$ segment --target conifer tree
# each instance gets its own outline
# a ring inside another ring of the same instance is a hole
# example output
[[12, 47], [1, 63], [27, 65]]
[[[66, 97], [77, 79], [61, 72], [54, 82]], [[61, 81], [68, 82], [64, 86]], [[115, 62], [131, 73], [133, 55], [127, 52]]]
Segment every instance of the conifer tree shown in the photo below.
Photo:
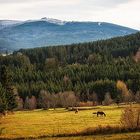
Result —
[[6, 103], [6, 107], [3, 109], [11, 111], [15, 108], [16, 108], [17, 104], [16, 103], [16, 96], [13, 91], [14, 89], [11, 83], [12, 82], [12, 78], [9, 71], [8, 70], [6, 66], [2, 66], [1, 68], [0, 75], [0, 80], [2, 87], [5, 92], [2, 93], [4, 94], [0, 96], [2, 98], [4, 98], [4, 102]]
[[6, 93], [5, 89], [0, 85], [0, 113], [4, 113], [4, 112], [7, 108], [7, 104]]

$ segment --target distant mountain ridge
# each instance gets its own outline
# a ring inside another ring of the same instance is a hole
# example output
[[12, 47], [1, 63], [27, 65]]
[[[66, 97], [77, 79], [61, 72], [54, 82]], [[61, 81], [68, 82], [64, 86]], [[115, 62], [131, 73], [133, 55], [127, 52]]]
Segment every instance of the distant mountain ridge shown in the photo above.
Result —
[[35, 20], [20, 21], [8, 20], [0, 20], [0, 51], [6, 51], [6, 50], [10, 51], [16, 50], [22, 48], [30, 48], [46, 46], [62, 45], [75, 43], [79, 43], [93, 41], [104, 39], [112, 38], [113, 37], [122, 36], [134, 33], [138, 32], [137, 31], [137, 30], [109, 23], [103, 22], [72, 22], [62, 21], [57, 19], [45, 18], [41, 18], [43, 19]]
[[18, 25], [16, 24], [21, 23], [21, 21], [11, 20], [0, 20], [0, 30], [4, 28], [9, 27], [14, 25]]

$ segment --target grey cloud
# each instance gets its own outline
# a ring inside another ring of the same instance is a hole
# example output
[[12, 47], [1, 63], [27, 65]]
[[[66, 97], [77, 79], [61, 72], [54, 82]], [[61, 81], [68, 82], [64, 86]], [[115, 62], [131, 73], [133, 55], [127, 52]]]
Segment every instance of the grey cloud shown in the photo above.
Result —
[[27, 3], [25, 4], [32, 3], [36, 3], [36, 2], [40, 3], [45, 2], [45, 3], [49, 2], [56, 3], [62, 2], [70, 4], [68, 3], [71, 1], [74, 3], [77, 3], [75, 2], [78, 1], [79, 4], [87, 4], [87, 3], [98, 7], [105, 7], [103, 8], [109, 7], [113, 7], [121, 4], [130, 2], [131, 1], [135, 1], [133, 0], [75, 0], [75, 1], [71, 0], [63, 0], [65, 1], [61, 0], [0, 0], [0, 4], [13, 4], [17, 3], [15, 4], [23, 3]]
[[127, 3], [131, 1], [135, 1], [133, 0], [86, 0], [88, 1], [82, 0], [83, 3], [87, 3], [86, 2], [91, 4], [91, 6], [94, 6], [108, 8], [115, 7], [122, 4]]
[[[22, 3], [24, 1], [22, 0], [0, 0], [0, 4], [4, 4], [3, 3], [5, 4], [8, 3], [6, 4], [11, 3], [20, 3], [18, 2]], [[27, 0], [23, 0], [25, 1]], [[30, 1], [31, 0], [29, 0], [29, 1]]]
[[0, 4], [7, 4], [18, 3], [16, 4], [21, 3], [26, 3], [35, 2], [40, 1], [38, 2], [46, 1], [44, 0], [0, 0]]

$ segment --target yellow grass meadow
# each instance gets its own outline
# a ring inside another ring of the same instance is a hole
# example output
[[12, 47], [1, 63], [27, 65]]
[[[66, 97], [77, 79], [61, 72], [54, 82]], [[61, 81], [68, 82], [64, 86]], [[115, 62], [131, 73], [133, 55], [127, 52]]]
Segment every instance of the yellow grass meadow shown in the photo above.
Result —
[[[64, 109], [60, 109], [52, 110], [54, 109], [48, 110], [44, 110], [24, 111], [18, 111], [11, 115], [7, 115], [6, 117], [2, 118], [1, 123], [2, 121], [1, 127], [5, 129], [3, 131], [0, 137], [1, 138], [14, 138], [12, 139], [24, 137], [25, 138], [34, 137], [32, 138], [37, 138], [41, 136], [54, 136], [60, 134], [69, 134], [79, 132], [87, 128], [92, 127], [96, 127], [100, 125], [103, 126], [109, 125], [113, 126], [120, 125], [120, 117], [124, 108], [127, 107], [124, 105], [119, 107], [117, 106], [111, 105], [113, 106], [99, 106], [92, 108], [94, 109], [86, 110], [82, 110], [77, 114], [76, 115], [74, 111], [68, 111]], [[103, 111], [106, 113], [106, 117], [97, 117], [96, 114], [92, 114], [92, 113], [97, 111]], [[92, 139], [92, 137], [85, 137], [85, 139]], [[80, 139], [80, 137], [76, 137], [78, 138], [72, 138], [75, 139]], [[118, 135], [115, 135], [114, 140], [115, 138]], [[124, 138], [127, 135], [123, 135]], [[135, 105], [136, 107], [139, 105]], [[137, 135], [139, 135], [140, 136], [138, 132]], [[98, 135], [96, 138], [98, 139]], [[57, 138], [52, 138], [55, 139]], [[68, 138], [63, 138], [66, 139]]]

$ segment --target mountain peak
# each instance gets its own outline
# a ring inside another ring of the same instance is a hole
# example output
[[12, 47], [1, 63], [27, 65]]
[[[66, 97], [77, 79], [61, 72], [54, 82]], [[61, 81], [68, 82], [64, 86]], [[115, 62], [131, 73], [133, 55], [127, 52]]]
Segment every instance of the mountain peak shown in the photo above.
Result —
[[45, 17], [41, 18], [41, 21], [45, 21], [51, 23], [60, 25], [64, 25], [66, 22], [61, 20], [50, 18]]

